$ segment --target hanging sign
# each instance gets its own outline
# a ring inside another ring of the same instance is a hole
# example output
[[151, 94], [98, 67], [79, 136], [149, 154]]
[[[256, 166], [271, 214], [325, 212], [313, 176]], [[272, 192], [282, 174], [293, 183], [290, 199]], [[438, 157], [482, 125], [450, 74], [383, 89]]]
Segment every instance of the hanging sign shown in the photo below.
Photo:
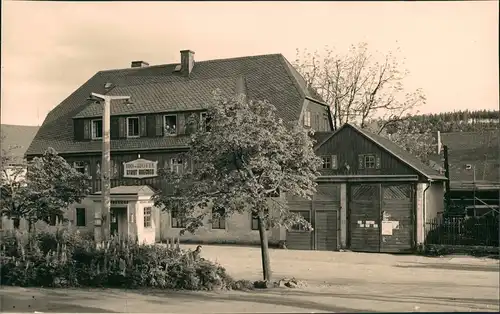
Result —
[[123, 163], [124, 167], [124, 172], [123, 176], [126, 178], [142, 178], [153, 177], [157, 176], [157, 167], [158, 161], [152, 161], [144, 159], [138, 159], [129, 162]]

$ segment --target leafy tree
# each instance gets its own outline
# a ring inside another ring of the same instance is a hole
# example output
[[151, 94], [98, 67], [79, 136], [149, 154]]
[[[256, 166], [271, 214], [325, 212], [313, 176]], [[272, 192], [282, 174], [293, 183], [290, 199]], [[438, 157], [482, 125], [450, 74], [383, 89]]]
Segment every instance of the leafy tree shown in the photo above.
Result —
[[409, 71], [402, 70], [402, 65], [392, 52], [382, 57], [380, 62], [375, 60], [370, 52], [366, 43], [362, 43], [357, 46], [352, 46], [347, 54], [336, 54], [333, 49], [327, 47], [321, 54], [317, 52], [311, 53], [297, 49], [297, 58], [295, 62], [295, 66], [305, 79], [308, 86], [315, 88], [323, 99], [331, 108], [335, 129], [347, 122], [358, 122], [363, 128], [372, 119], [377, 116], [389, 120], [396, 121], [426, 101], [422, 90], [408, 91], [404, 89], [403, 82]]
[[[32, 161], [23, 163], [11, 169], [10, 173], [4, 172], [0, 187], [2, 197], [0, 201], [1, 217], [6, 216], [14, 220], [14, 227], [18, 229], [20, 218], [28, 220], [30, 230], [32, 224], [38, 220], [54, 215], [59, 215], [72, 203], [79, 202], [90, 193], [89, 177], [75, 170], [52, 148], [48, 148], [41, 157], [35, 157]], [[10, 159], [8, 152], [4, 151], [2, 158], [2, 169], [7, 169], [3, 167]]]
[[211, 215], [213, 219], [230, 216], [234, 213], [250, 212], [257, 219], [260, 238], [264, 281], [272, 279], [268, 249], [268, 236], [266, 229], [279, 225], [289, 229], [292, 225], [301, 225], [307, 229], [311, 227], [301, 216], [291, 213], [283, 200], [270, 197], [281, 192], [309, 199], [315, 192], [315, 178], [320, 174], [316, 171], [321, 164], [321, 159], [314, 154], [312, 141], [307, 130], [297, 123], [287, 124], [275, 116], [275, 107], [266, 101], [248, 101], [243, 96], [231, 99], [225, 99], [215, 92], [215, 104], [208, 109], [207, 118], [192, 136], [190, 151], [185, 155], [191, 159], [194, 167], [182, 175], [177, 175], [165, 170], [160, 174], [167, 180], [174, 183], [173, 193], [169, 194], [159, 194], [155, 196], [155, 204], [166, 210], [175, 211], [180, 219], [184, 221], [187, 231], [194, 233], [203, 224], [206, 217]]

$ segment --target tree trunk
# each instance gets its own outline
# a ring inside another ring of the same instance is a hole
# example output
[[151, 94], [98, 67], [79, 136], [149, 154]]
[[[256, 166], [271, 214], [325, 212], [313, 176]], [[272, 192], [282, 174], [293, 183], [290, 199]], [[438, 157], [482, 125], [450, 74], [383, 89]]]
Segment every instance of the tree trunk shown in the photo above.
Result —
[[261, 250], [262, 263], [263, 271], [263, 278], [266, 282], [271, 280], [271, 270], [269, 254], [268, 243], [268, 236], [266, 230], [266, 226], [264, 220], [264, 214], [261, 210], [257, 216], [258, 220], [258, 225], [260, 238]]
[[29, 219], [28, 222], [28, 232], [31, 233], [33, 224], [31, 219]]
[[14, 218], [13, 219], [13, 224], [15, 229], [19, 229], [20, 225], [20, 218], [16, 218], [18, 217]]

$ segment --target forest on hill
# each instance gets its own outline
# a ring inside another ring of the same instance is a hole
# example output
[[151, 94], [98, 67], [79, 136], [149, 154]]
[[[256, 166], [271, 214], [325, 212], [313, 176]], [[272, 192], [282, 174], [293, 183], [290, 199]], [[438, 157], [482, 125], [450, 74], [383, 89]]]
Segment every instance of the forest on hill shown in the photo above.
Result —
[[[419, 133], [435, 132], [439, 131], [443, 133], [456, 132], [469, 132], [480, 131], [488, 129], [497, 129], [500, 125], [500, 115], [499, 111], [489, 110], [476, 110], [474, 111], [467, 110], [463, 111], [445, 112], [437, 114], [430, 114], [414, 115], [403, 118], [409, 128]], [[394, 133], [396, 125], [390, 123], [387, 127], [387, 133]]]

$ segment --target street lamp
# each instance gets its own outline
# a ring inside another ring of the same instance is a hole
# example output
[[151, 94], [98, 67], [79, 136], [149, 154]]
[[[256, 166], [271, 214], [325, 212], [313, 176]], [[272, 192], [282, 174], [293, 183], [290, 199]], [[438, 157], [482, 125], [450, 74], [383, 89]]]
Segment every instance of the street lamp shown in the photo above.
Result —
[[110, 196], [110, 191], [111, 187], [110, 180], [110, 112], [111, 100], [129, 100], [131, 96], [117, 96], [103, 95], [95, 93], [91, 93], [91, 96], [104, 101], [102, 119], [102, 130], [103, 134], [102, 139], [101, 185], [101, 195], [102, 199], [101, 204], [102, 217], [104, 218], [102, 222], [102, 235], [106, 241], [109, 237], [109, 219], [105, 219], [109, 217], [111, 203]]

